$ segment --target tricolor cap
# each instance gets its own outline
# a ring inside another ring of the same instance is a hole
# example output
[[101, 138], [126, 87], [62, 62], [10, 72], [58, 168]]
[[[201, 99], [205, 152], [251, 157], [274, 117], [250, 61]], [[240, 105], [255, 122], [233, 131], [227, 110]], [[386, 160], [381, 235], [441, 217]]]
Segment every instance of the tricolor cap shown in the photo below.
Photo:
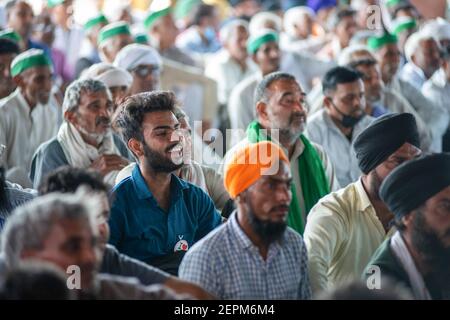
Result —
[[377, 36], [377, 35], [369, 37], [367, 44], [368, 48], [372, 50], [377, 50], [388, 44], [395, 44], [399, 41], [396, 35], [385, 33], [385, 34]]
[[115, 36], [120, 35], [130, 35], [131, 37], [131, 32], [128, 23], [127, 23], [123, 21], [118, 21], [120, 22], [115, 22], [107, 25], [103, 27], [100, 31], [98, 39], [98, 45], [100, 45], [106, 41], [107, 40]]
[[109, 22], [106, 17], [102, 14], [100, 14], [88, 20], [84, 25], [84, 30], [89, 30], [95, 26], [99, 25], [100, 24], [108, 24]]
[[14, 77], [29, 69], [34, 67], [47, 66], [52, 69], [52, 64], [50, 60], [44, 52], [43, 50], [39, 49], [30, 49], [20, 54], [12, 61], [11, 66], [11, 75]]
[[166, 16], [171, 13], [171, 1], [169, 0], [153, 0], [151, 4], [149, 9], [149, 13], [147, 16], [144, 21], [144, 25], [146, 29], [150, 29], [156, 21], [165, 16]]
[[21, 36], [11, 28], [10, 28], [0, 31], [0, 39], [7, 39], [17, 43], [21, 41]]
[[254, 33], [256, 34], [251, 35], [247, 43], [247, 50], [249, 54], [253, 54], [256, 53], [259, 48], [264, 44], [270, 42], [278, 42], [279, 37], [277, 33], [271, 29], [263, 29], [258, 32]]

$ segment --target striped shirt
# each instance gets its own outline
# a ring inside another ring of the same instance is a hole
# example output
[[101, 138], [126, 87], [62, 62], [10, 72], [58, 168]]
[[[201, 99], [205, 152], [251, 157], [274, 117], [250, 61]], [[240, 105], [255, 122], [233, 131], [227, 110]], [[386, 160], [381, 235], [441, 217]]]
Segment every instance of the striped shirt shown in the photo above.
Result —
[[234, 212], [227, 223], [212, 232], [189, 250], [182, 261], [179, 271], [179, 277], [188, 281], [198, 284], [213, 295], [220, 299], [255, 299], [259, 300], [280, 299], [311, 299], [311, 294], [307, 266], [307, 254], [305, 245], [300, 235], [288, 227], [281, 239], [269, 246], [268, 254], [266, 261], [262, 258], [257, 248], [251, 241], [238, 224], [236, 211]]
[[8, 204], [0, 206], [0, 232], [5, 224], [7, 219], [14, 209], [27, 202], [33, 199], [36, 195], [35, 191], [31, 189], [22, 189], [17, 185], [6, 182], [6, 187]]

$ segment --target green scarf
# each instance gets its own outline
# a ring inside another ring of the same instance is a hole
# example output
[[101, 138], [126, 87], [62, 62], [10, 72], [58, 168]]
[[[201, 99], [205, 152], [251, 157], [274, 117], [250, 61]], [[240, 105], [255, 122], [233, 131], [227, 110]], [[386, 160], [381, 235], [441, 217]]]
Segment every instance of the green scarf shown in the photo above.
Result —
[[[330, 192], [329, 184], [322, 163], [315, 149], [308, 140], [308, 139], [301, 134], [300, 138], [303, 143], [305, 148], [298, 161], [301, 185], [306, 209], [305, 217], [314, 205], [318, 202], [318, 200]], [[297, 196], [295, 184], [292, 182], [292, 199], [287, 222], [289, 226], [298, 232], [303, 235], [305, 225], [305, 221], [302, 220], [302, 215]], [[253, 121], [247, 129], [247, 135], [249, 142], [256, 143], [261, 141], [270, 140], [261, 130], [264, 130], [257, 121]]]

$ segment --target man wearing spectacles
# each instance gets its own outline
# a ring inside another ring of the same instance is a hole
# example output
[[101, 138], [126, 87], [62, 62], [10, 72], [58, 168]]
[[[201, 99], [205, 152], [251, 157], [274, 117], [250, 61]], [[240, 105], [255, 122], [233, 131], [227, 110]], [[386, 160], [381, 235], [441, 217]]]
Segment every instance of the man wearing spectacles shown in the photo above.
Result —
[[122, 49], [118, 54], [114, 62], [114, 66], [126, 69], [132, 75], [133, 81], [130, 90], [130, 95], [157, 90], [160, 88], [160, 77], [162, 66], [162, 61], [158, 52], [151, 47], [139, 44], [131, 44]]

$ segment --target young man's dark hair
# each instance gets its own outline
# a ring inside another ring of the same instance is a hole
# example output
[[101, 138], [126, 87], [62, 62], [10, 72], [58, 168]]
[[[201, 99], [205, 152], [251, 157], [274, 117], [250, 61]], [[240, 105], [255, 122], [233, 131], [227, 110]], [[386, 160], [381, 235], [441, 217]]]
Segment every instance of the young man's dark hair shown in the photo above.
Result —
[[325, 75], [322, 81], [323, 92], [326, 97], [330, 92], [337, 90], [336, 89], [338, 84], [341, 84], [354, 82], [362, 78], [363, 74], [358, 71], [352, 69], [348, 67], [343, 67], [339, 66], [331, 69]]
[[7, 273], [4, 283], [0, 291], [0, 299], [5, 300], [70, 300], [74, 298], [66, 283], [66, 279], [64, 273], [51, 265], [38, 262], [28, 262]]
[[0, 55], [7, 54], [18, 54], [20, 53], [20, 49], [16, 42], [13, 41], [9, 39], [0, 39]]
[[203, 17], [204, 18], [212, 17], [214, 15], [214, 11], [216, 10], [214, 6], [205, 4], [201, 4], [196, 7], [193, 11], [192, 16], [192, 25], [200, 25], [202, 21]]
[[79, 187], [84, 185], [89, 187], [93, 191], [99, 191], [108, 193], [109, 189], [99, 174], [95, 172], [73, 167], [66, 166], [57, 169], [48, 175], [47, 176], [40, 185], [38, 190], [40, 195], [42, 195], [54, 192], [69, 193], [75, 193]]
[[174, 110], [177, 105], [177, 101], [174, 93], [170, 91], [154, 91], [137, 94], [129, 97], [119, 106], [119, 112], [115, 120], [115, 127], [121, 132], [125, 145], [130, 139], [134, 138], [140, 141], [144, 139], [142, 132], [142, 123], [145, 115], [148, 113], [160, 111], [170, 111], [174, 112]]

